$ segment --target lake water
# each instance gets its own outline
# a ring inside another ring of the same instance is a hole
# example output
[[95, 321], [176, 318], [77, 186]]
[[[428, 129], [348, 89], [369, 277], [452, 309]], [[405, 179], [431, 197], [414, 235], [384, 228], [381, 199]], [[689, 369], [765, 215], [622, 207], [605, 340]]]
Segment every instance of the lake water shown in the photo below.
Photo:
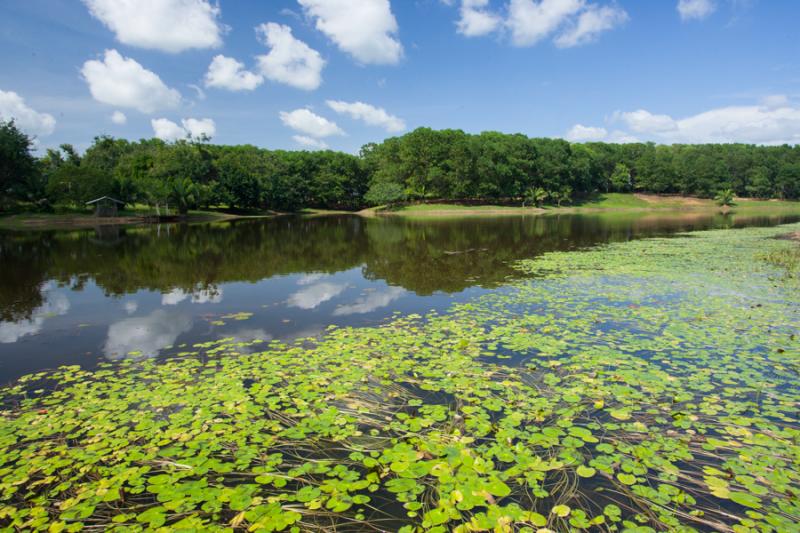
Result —
[[289, 217], [194, 225], [168, 225], [137, 227], [106, 227], [75, 231], [0, 232], [0, 384], [26, 374], [70, 363], [89, 368], [101, 361], [174, 355], [190, 344], [229, 337], [244, 341], [316, 337], [329, 325], [371, 325], [397, 314], [425, 313], [500, 287], [519, 274], [510, 264], [554, 250], [571, 250], [606, 243], [694, 230], [797, 222], [800, 216], [715, 215], [692, 213], [652, 213], [412, 220], [397, 218], [362, 218], [357, 216]]

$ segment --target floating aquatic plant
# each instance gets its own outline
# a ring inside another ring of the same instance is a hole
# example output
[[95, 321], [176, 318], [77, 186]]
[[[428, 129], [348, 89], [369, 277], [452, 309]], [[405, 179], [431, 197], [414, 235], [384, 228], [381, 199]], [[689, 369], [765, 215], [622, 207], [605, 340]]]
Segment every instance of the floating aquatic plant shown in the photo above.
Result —
[[775, 266], [758, 258], [792, 245], [772, 238], [785, 228], [718, 231], [617, 244], [581, 252], [551, 253], [515, 266], [536, 277], [452, 308], [448, 313], [400, 317], [375, 328], [332, 328], [311, 344], [302, 338], [293, 343], [224, 340], [199, 344], [174, 359], [123, 361], [90, 372], [73, 366], [27, 376], [3, 390], [0, 429], [0, 523], [10, 530], [75, 531], [79, 530], [418, 531], [701, 531], [795, 531], [800, 518], [800, 294]]

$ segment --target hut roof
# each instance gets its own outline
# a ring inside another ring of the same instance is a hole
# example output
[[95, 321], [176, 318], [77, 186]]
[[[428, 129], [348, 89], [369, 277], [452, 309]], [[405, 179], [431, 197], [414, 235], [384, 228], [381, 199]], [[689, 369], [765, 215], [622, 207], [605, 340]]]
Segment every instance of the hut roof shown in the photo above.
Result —
[[124, 205], [124, 202], [121, 201], [108, 196], [105, 196], [89, 201], [86, 202], [86, 205], [89, 205], [97, 203], [105, 200], [109, 200], [121, 205]]

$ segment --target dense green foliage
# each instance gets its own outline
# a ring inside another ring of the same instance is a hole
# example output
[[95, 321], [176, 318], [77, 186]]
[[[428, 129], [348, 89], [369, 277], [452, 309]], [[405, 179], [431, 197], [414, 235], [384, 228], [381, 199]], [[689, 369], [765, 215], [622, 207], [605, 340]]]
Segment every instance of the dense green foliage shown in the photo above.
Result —
[[13, 121], [9, 122], [0, 121], [0, 210], [9, 200], [18, 199], [29, 199], [36, 191], [36, 162], [31, 153], [33, 141], [19, 130], [15, 125]]
[[571, 144], [567, 141], [488, 132], [474, 135], [458, 130], [420, 128], [405, 135], [364, 146], [358, 156], [332, 151], [319, 152], [268, 150], [250, 146], [224, 146], [182, 141], [171, 144], [155, 139], [135, 142], [99, 136], [82, 157], [69, 145], [49, 151], [34, 164], [30, 151], [32, 142], [11, 123], [4, 123], [0, 129], [0, 168], [3, 199], [80, 206], [86, 201], [108, 193], [127, 203], [146, 203], [156, 207], [176, 207], [182, 212], [194, 207], [222, 206], [227, 208], [290, 211], [305, 208], [351, 209], [410, 200], [503, 201], [528, 205], [561, 204], [602, 192], [644, 192], [682, 194], [711, 198], [724, 189], [738, 196], [793, 199], [800, 198], [800, 146], [704, 145], [607, 144], [603, 143]]
[[[556, 252], [515, 263], [516, 269], [536, 276], [452, 307], [447, 313], [398, 317], [377, 327], [329, 328], [323, 336], [293, 342], [224, 340], [176, 348], [173, 359], [152, 361], [130, 352], [131, 360], [91, 371], [72, 366], [25, 377], [0, 391], [0, 525], [20, 531], [332, 531], [470, 532], [677, 531], [791, 532], [800, 520], [800, 454], [798, 308], [797, 280], [764, 257], [791, 249], [797, 243], [773, 238], [787, 231], [786, 227], [704, 232], [682, 237], [632, 241], [579, 252]], [[221, 320], [249, 321], [251, 313], [234, 313]]]

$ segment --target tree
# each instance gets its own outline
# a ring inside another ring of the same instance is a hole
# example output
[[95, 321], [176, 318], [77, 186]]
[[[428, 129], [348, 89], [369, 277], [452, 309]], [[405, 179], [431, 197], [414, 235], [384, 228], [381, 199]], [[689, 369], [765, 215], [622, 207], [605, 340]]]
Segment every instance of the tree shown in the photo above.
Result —
[[612, 189], [616, 192], [629, 192], [633, 187], [631, 172], [629, 167], [623, 163], [617, 163], [611, 176], [610, 180]]
[[72, 163], [65, 163], [57, 169], [49, 179], [46, 188], [47, 198], [54, 204], [65, 204], [80, 207], [84, 206], [85, 202], [104, 196], [114, 194], [114, 181], [112, 177], [101, 171], [91, 167], [79, 166]]
[[375, 206], [396, 204], [407, 200], [407, 195], [402, 186], [398, 184], [390, 182], [380, 182], [372, 185], [364, 196], [364, 199], [368, 205]]
[[524, 196], [524, 200], [522, 206], [530, 205], [532, 204], [538, 207], [542, 206], [549, 196], [547, 191], [541, 187], [530, 187], [526, 192]]
[[176, 178], [170, 181], [169, 192], [169, 200], [176, 205], [180, 215], [186, 215], [190, 207], [196, 206], [199, 197], [197, 185], [188, 178]]
[[717, 204], [722, 207], [730, 207], [735, 205], [734, 198], [735, 196], [733, 190], [729, 189], [724, 189], [717, 193], [714, 199]]
[[15, 200], [39, 200], [35, 195], [40, 193], [37, 186], [39, 173], [36, 162], [31, 153], [33, 145], [33, 140], [19, 129], [12, 120], [10, 121], [0, 121], [0, 207]]

